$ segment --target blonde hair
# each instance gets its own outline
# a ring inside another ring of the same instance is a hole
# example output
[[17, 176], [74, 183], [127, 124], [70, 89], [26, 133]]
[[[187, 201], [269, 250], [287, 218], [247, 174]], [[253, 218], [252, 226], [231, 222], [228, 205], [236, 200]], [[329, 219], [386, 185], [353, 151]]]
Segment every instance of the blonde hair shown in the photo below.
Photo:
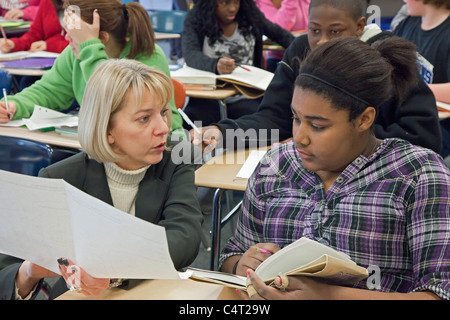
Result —
[[108, 142], [107, 135], [110, 128], [112, 115], [121, 109], [125, 102], [129, 93], [133, 92], [139, 105], [147, 89], [163, 105], [167, 105], [167, 125], [171, 129], [172, 119], [172, 114], [170, 110], [169, 102], [172, 98], [173, 86], [169, 77], [159, 70], [134, 60], [124, 59], [109, 59], [100, 64], [90, 78], [87, 83], [79, 114], [78, 138], [83, 150], [92, 158], [101, 163], [119, 161], [122, 157], [116, 153]]

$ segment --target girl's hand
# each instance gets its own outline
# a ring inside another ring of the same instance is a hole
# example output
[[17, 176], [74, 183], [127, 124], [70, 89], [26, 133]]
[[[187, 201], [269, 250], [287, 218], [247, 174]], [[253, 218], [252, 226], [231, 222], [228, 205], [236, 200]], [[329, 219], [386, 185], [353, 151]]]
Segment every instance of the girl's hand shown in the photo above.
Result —
[[7, 20], [17, 20], [23, 18], [24, 14], [22, 10], [14, 8], [12, 9], [11, 9], [5, 14], [4, 19]]
[[35, 41], [37, 42], [33, 42], [30, 47], [30, 52], [45, 51], [47, 50], [47, 45], [45, 41]]
[[8, 101], [9, 111], [10, 112], [7, 112], [6, 107], [6, 103], [5, 101], [1, 101], [0, 104], [0, 123], [6, 123], [10, 121], [13, 117], [16, 111], [16, 106], [15, 102]]
[[70, 290], [75, 291], [82, 293], [87, 296], [92, 295], [98, 295], [104, 290], [108, 288], [110, 283], [110, 279], [95, 278], [86, 273], [83, 269], [76, 265], [71, 261], [67, 259], [62, 258], [58, 260], [59, 268]]
[[223, 57], [219, 59], [217, 65], [217, 70], [218, 74], [229, 74], [237, 67], [235, 64], [235, 60], [231, 58], [225, 57]]
[[243, 254], [238, 263], [236, 270], [236, 275], [246, 276], [249, 269], [253, 271], [265, 260], [271, 255], [280, 250], [280, 248], [278, 245], [271, 243], [259, 243], [249, 248], [249, 249]]
[[12, 40], [1, 38], [0, 41], [0, 51], [4, 53], [8, 53], [12, 51], [14, 49], [15, 45], [15, 44]]
[[329, 299], [329, 293], [333, 286], [314, 280], [314, 278], [302, 276], [278, 276], [274, 281], [273, 286], [266, 285], [262, 279], [251, 270], [248, 270], [247, 275], [247, 283], [254, 288], [247, 289], [247, 292], [238, 292], [244, 299], [261, 300], [306, 300]]
[[82, 20], [80, 16], [75, 12], [69, 11], [71, 10], [66, 10], [64, 15], [63, 24], [67, 33], [65, 37], [67, 41], [69, 41], [72, 48], [74, 52], [77, 59], [79, 55], [79, 45], [84, 42], [93, 39], [99, 38], [100, 30], [100, 17], [98, 13], [98, 10], [94, 10], [93, 15], [93, 23], [89, 24]]

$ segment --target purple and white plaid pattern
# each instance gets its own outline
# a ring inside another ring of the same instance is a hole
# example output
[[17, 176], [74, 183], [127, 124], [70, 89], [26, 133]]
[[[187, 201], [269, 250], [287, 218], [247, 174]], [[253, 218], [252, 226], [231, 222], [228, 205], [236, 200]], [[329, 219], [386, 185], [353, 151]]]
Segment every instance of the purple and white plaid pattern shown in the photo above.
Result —
[[[249, 181], [243, 204], [243, 211], [238, 220], [235, 234], [222, 253], [220, 264], [229, 256], [243, 253], [251, 246], [260, 242], [271, 242], [283, 247], [301, 237], [311, 238], [347, 254], [359, 265], [365, 267], [376, 266], [381, 271], [379, 290], [386, 292], [408, 292], [430, 290], [445, 299], [450, 299], [450, 172], [440, 156], [427, 149], [421, 148], [399, 139], [386, 139], [371, 157], [359, 156], [342, 173], [326, 193], [318, 176], [313, 172], [304, 169], [292, 141], [268, 152], [265, 159], [260, 163]], [[362, 281], [356, 287], [367, 288], [366, 282]]]

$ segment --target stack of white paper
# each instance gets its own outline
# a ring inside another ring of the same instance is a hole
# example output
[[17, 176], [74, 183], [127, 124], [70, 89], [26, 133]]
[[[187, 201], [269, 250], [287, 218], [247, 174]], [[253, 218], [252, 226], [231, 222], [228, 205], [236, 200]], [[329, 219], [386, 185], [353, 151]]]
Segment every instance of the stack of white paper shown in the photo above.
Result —
[[0, 170], [0, 252], [30, 261], [59, 274], [57, 259], [62, 257], [70, 259], [93, 277], [104, 278], [152, 279], [179, 279], [180, 277], [175, 269], [169, 253], [165, 229], [125, 213], [83, 192], [60, 179], [49, 179], [23, 175]]

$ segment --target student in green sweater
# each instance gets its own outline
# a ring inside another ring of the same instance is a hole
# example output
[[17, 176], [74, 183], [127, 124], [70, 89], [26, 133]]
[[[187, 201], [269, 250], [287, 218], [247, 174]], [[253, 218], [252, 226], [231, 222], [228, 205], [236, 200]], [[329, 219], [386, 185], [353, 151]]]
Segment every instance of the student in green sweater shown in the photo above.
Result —
[[[52, 69], [45, 73], [42, 78], [31, 86], [12, 96], [8, 96], [9, 112], [7, 112], [5, 101], [0, 101], [0, 123], [5, 123], [12, 119], [30, 118], [35, 104], [57, 110], [64, 110], [70, 107], [74, 100], [81, 104], [86, 84], [89, 78], [99, 63], [110, 58], [119, 59], [124, 58], [133, 59], [157, 68], [170, 77], [168, 65], [164, 52], [155, 42], [154, 34], [149, 17], [146, 11], [139, 3], [133, 2], [123, 5], [117, 0], [66, 0], [65, 4], [66, 10], [64, 22], [67, 33], [66, 37], [70, 44], [60, 55], [56, 60]], [[172, 131], [184, 137], [182, 121], [172, 98], [170, 104], [172, 115]]]

